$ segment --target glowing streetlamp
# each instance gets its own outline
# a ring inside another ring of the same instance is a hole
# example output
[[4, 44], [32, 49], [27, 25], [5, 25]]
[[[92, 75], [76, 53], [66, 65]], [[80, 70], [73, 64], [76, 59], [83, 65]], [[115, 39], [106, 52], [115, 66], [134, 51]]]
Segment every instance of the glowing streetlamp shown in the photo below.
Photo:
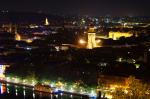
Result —
[[89, 95], [91, 97], [97, 97], [97, 95], [95, 91], [93, 90], [92, 89]]
[[83, 45], [87, 43], [86, 42], [84, 39], [80, 39], [79, 42], [79, 44]]
[[101, 41], [100, 39], [95, 41], [98, 43], [102, 42]]

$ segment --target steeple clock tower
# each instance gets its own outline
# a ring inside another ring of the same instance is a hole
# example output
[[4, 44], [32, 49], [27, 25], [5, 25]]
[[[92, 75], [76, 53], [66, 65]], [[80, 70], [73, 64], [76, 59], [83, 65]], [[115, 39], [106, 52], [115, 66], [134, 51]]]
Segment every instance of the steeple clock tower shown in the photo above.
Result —
[[87, 36], [88, 39], [87, 46], [88, 49], [94, 49], [92, 48], [96, 47], [96, 41], [95, 40], [96, 36], [96, 32], [94, 27], [89, 27], [87, 34], [88, 38]]

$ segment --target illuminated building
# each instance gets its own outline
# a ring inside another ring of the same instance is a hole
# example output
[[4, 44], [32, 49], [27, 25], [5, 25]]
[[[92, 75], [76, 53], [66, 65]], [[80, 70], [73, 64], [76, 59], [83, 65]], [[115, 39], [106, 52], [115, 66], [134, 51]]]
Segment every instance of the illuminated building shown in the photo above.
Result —
[[43, 25], [49, 25], [48, 18], [45, 19], [45, 24]]
[[0, 79], [5, 78], [5, 74], [4, 74], [7, 66], [8, 67], [10, 66], [8, 65], [0, 65]]
[[20, 41], [21, 40], [21, 36], [17, 33], [15, 33], [15, 40]]
[[92, 48], [96, 47], [96, 41], [95, 40], [96, 36], [96, 32], [94, 27], [90, 27], [87, 34], [88, 36], [87, 48], [90, 49], [94, 49]]
[[1, 94], [5, 93], [7, 88], [6, 89], [6, 84], [0, 84], [0, 94]]
[[130, 32], [114, 32], [110, 31], [109, 33], [109, 37], [107, 38], [110, 38], [114, 40], [117, 40], [121, 37], [126, 37], [124, 38], [129, 37], [133, 36], [134, 35]]
[[4, 30], [5, 31], [12, 33], [17, 33], [17, 25], [14, 25], [10, 23], [11, 24], [3, 24], [2, 27]]
[[31, 39], [24, 40], [28, 43], [32, 43], [33, 40], [32, 39]]

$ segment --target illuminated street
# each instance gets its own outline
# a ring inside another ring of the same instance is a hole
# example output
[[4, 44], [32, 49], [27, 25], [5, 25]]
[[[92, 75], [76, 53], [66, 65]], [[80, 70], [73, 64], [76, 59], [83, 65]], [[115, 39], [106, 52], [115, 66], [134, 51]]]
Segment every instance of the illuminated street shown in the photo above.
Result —
[[[59, 94], [63, 93], [64, 94], [68, 94], [73, 95], [86, 97], [86, 96], [90, 98], [90, 97], [92, 98], [96, 97], [95, 98], [97, 97], [96, 90], [89, 90], [81, 88], [80, 87], [80, 92], [78, 88], [77, 90], [75, 83], [74, 85], [68, 85], [67, 83], [63, 84], [62, 82], [54, 82], [54, 81], [50, 83], [48, 82], [43, 82], [44, 85], [50, 85], [48, 86], [54, 88], [53, 93]], [[15, 86], [20, 86], [30, 88], [34, 90], [34, 86], [35, 86], [37, 81], [32, 80], [32, 82], [31, 82], [26, 79], [20, 80], [19, 78], [11, 77], [5, 77], [7, 78], [2, 78], [4, 79], [0, 81], [1, 82], [6, 84], [7, 85], [11, 84]], [[1, 90], [3, 89], [1, 86]], [[91, 89], [93, 89], [92, 87]], [[3, 91], [2, 93], [4, 93]]]

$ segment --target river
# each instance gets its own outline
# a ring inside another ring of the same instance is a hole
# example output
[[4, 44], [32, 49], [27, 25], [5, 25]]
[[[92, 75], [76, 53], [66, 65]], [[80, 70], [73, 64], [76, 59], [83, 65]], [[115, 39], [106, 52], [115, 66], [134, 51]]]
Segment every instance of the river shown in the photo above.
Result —
[[30, 87], [21, 86], [12, 84], [5, 83], [7, 84], [3, 83], [0, 83], [0, 99], [88, 99], [88, 97], [83, 96], [79, 95], [65, 94], [64, 93], [54, 94], [39, 92], [34, 91], [34, 89]]

